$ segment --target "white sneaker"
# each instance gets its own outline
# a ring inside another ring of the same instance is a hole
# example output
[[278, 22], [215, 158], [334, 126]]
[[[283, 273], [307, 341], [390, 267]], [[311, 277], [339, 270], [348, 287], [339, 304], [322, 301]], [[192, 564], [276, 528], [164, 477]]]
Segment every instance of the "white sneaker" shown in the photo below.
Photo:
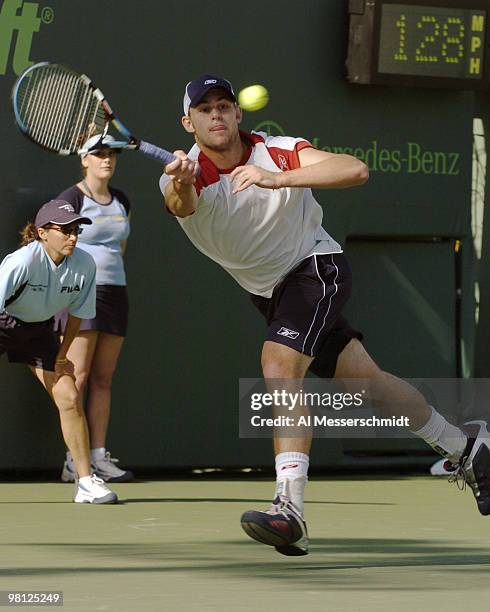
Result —
[[117, 495], [106, 487], [103, 481], [94, 474], [92, 474], [88, 483], [84, 478], [84, 484], [79, 480], [76, 484], [76, 494], [74, 498], [74, 502], [79, 503], [110, 504], [114, 504], [118, 502]]
[[63, 466], [61, 476], [61, 481], [66, 482], [75, 482], [76, 478], [76, 473], [74, 469], [75, 468], [71, 466], [69, 461], [65, 459]]
[[93, 470], [95, 474], [106, 482], [130, 482], [134, 480], [134, 476], [132, 472], [128, 470], [123, 470], [116, 466], [119, 460], [111, 456], [110, 452], [106, 451], [105, 455], [103, 458], [96, 461], [92, 461]]

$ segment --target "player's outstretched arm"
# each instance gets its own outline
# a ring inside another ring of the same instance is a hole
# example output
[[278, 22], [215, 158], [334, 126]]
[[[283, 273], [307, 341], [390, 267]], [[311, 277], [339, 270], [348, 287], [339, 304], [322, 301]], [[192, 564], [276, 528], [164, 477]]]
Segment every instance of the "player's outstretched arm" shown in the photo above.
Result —
[[195, 211], [197, 204], [197, 194], [194, 185], [198, 168], [197, 162], [189, 159], [184, 151], [174, 151], [176, 159], [165, 167], [165, 173], [172, 178], [172, 179], [165, 188], [165, 204], [171, 213], [179, 217], [187, 217]]
[[251, 165], [238, 167], [231, 173], [230, 177], [233, 182], [235, 193], [243, 190], [253, 184], [265, 188], [276, 189], [284, 187], [333, 188], [343, 188], [356, 186], [365, 183], [369, 176], [368, 168], [363, 162], [352, 156], [343, 154], [334, 154], [311, 148], [306, 148], [298, 152], [301, 168], [280, 172], [271, 172], [259, 167]]
[[289, 187], [336, 188], [343, 188], [356, 186], [364, 184], [369, 179], [369, 170], [365, 163], [353, 156], [345, 154], [335, 154], [311, 148], [305, 148], [300, 151], [298, 155], [301, 167], [284, 173], [282, 179]]

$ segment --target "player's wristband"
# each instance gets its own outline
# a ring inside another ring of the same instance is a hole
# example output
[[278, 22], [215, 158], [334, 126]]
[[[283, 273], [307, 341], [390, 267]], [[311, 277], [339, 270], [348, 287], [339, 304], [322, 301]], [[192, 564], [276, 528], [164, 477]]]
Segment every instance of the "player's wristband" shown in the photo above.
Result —
[[67, 358], [64, 358], [60, 359], [56, 359], [55, 364], [58, 365], [62, 365], [68, 363], [68, 359]]

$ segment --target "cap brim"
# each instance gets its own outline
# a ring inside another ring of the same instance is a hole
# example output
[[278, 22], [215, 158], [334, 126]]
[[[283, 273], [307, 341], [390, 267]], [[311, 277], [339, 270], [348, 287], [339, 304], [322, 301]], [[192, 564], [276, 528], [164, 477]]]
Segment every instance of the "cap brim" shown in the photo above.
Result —
[[190, 101], [189, 106], [193, 108], [201, 102], [203, 98], [210, 90], [215, 89], [220, 89], [224, 91], [230, 99], [236, 102], [237, 100], [235, 96], [227, 89], [223, 86], [214, 84], [210, 84], [210, 85], [205, 87], [198, 100], [194, 101]]
[[123, 149], [121, 147], [103, 146], [104, 147], [99, 147], [95, 149], [88, 151], [88, 154], [92, 154], [105, 149], [109, 149], [114, 151], [119, 154], [120, 153], [121, 153]]
[[104, 146], [102, 147], [98, 147], [94, 149], [87, 151], [82, 150], [78, 152], [78, 155], [82, 158], [86, 157], [87, 155], [94, 154], [104, 149], [110, 149], [114, 151], [118, 154], [122, 153], [123, 149], [124, 148], [118, 147]]
[[55, 223], [61, 226], [68, 225], [73, 223], [88, 224], [92, 224], [92, 220], [90, 218], [76, 215], [75, 215], [69, 220], [59, 221], [54, 219], [48, 222], [49, 223]]

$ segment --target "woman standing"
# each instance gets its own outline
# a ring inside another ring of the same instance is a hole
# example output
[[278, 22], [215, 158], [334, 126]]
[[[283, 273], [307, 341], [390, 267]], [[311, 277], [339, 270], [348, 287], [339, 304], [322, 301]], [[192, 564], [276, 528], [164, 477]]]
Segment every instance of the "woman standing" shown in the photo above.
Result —
[[[92, 220], [92, 225], [79, 239], [79, 247], [92, 255], [96, 264], [96, 314], [94, 318], [84, 317], [78, 333], [71, 344], [68, 355], [75, 368], [76, 387], [82, 395], [86, 390], [86, 402], [85, 409], [90, 433], [91, 457], [94, 472], [105, 481], [124, 482], [133, 480], [134, 476], [130, 471], [121, 469], [116, 465], [117, 460], [106, 450], [106, 439], [110, 413], [112, 380], [126, 333], [129, 309], [123, 256], [129, 231], [130, 204], [125, 194], [109, 185], [116, 167], [116, 154], [121, 151], [108, 146], [115, 140], [110, 136], [94, 135], [86, 142], [80, 152], [84, 177], [80, 182], [61, 193], [58, 197], [69, 202], [76, 212]], [[68, 450], [61, 477], [63, 481], [72, 481], [74, 477], [73, 455]], [[67, 312], [62, 312], [56, 318], [56, 330], [66, 334]]]
[[[87, 426], [81, 400], [73, 379], [74, 366], [67, 355], [80, 324], [80, 319], [92, 316], [95, 310], [95, 265], [92, 257], [76, 247], [81, 224], [91, 225], [91, 220], [75, 212], [70, 203], [60, 200], [54, 200], [45, 204], [38, 212], [34, 224], [30, 223], [22, 230], [22, 247], [4, 258], [0, 266], [0, 355], [6, 352], [10, 362], [26, 363], [52, 398], [59, 411], [63, 437], [73, 459], [77, 475], [74, 502], [102, 504], [117, 502], [117, 496], [104, 485], [103, 481], [91, 473]], [[61, 345], [53, 330], [53, 315], [63, 308], [67, 309], [68, 317], [65, 334]]]

